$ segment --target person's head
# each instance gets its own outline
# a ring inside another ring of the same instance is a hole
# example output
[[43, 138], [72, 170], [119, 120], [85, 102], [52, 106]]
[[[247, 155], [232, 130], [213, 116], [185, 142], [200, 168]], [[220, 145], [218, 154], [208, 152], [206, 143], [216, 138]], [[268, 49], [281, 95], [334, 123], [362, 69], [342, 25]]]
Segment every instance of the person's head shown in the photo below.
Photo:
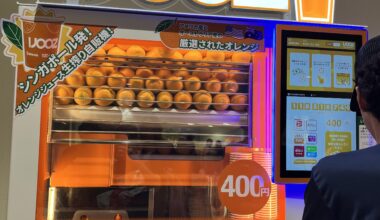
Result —
[[358, 54], [355, 68], [356, 72], [355, 83], [356, 81], [356, 87], [352, 98], [351, 105], [351, 110], [358, 112], [360, 112], [366, 125], [371, 133], [374, 134], [375, 126], [380, 124], [380, 36], [377, 36], [366, 43], [360, 50]]

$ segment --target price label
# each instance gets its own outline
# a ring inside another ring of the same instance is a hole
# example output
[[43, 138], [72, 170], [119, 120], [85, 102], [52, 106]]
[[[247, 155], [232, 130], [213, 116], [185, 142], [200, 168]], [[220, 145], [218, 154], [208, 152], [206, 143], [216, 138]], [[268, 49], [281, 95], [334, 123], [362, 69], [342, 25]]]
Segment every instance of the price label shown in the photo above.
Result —
[[327, 123], [328, 126], [333, 127], [341, 127], [342, 125], [342, 121], [340, 120], [328, 120]]
[[225, 168], [221, 174], [218, 181], [219, 197], [223, 205], [224, 205], [232, 212], [236, 214], [252, 214], [260, 210], [268, 201], [271, 191], [271, 182], [269, 177], [264, 168], [254, 161], [242, 160], [234, 163]]

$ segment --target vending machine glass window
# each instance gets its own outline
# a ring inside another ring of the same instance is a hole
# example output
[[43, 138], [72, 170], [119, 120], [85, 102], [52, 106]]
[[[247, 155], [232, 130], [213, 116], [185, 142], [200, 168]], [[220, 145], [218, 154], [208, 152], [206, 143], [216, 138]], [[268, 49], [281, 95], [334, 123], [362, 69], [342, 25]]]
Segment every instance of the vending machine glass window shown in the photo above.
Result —
[[[216, 187], [216, 177], [226, 164], [225, 149], [229, 146], [250, 147], [251, 135], [250, 125], [251, 117], [250, 97], [252, 74], [251, 53], [189, 50], [170, 50], [159, 42], [123, 39], [112, 39], [106, 46], [57, 86], [49, 101], [50, 110], [48, 136], [51, 155], [51, 186], [49, 196], [55, 195], [58, 199], [53, 212], [57, 219], [69, 219], [71, 215], [76, 219], [98, 219], [102, 216], [141, 217], [208, 217], [225, 216], [225, 211], [218, 198]], [[231, 62], [237, 56], [243, 57], [242, 61]]]

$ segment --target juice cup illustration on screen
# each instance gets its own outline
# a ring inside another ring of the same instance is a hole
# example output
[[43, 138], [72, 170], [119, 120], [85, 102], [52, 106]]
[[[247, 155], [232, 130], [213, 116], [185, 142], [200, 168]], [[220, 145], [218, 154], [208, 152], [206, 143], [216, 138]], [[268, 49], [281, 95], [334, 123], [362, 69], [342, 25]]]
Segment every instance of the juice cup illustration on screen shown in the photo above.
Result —
[[28, 17], [26, 16], [22, 18], [23, 45], [24, 51], [24, 60], [25, 66], [34, 69], [40, 64], [44, 61], [52, 54], [56, 54], [58, 49], [61, 26], [64, 20], [59, 18], [41, 17]]
[[338, 85], [342, 85], [346, 86], [350, 84], [350, 77], [351, 75], [347, 73], [337, 73], [337, 83]]

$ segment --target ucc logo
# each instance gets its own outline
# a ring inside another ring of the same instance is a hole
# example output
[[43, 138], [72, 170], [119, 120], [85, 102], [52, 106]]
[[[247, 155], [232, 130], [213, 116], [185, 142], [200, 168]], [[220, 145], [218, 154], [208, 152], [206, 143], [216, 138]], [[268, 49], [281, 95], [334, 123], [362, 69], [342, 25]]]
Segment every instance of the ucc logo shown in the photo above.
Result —
[[34, 38], [28, 37], [28, 44], [29, 48], [47, 49], [56, 49], [58, 46], [58, 38], [49, 38], [45, 39], [41, 38]]

